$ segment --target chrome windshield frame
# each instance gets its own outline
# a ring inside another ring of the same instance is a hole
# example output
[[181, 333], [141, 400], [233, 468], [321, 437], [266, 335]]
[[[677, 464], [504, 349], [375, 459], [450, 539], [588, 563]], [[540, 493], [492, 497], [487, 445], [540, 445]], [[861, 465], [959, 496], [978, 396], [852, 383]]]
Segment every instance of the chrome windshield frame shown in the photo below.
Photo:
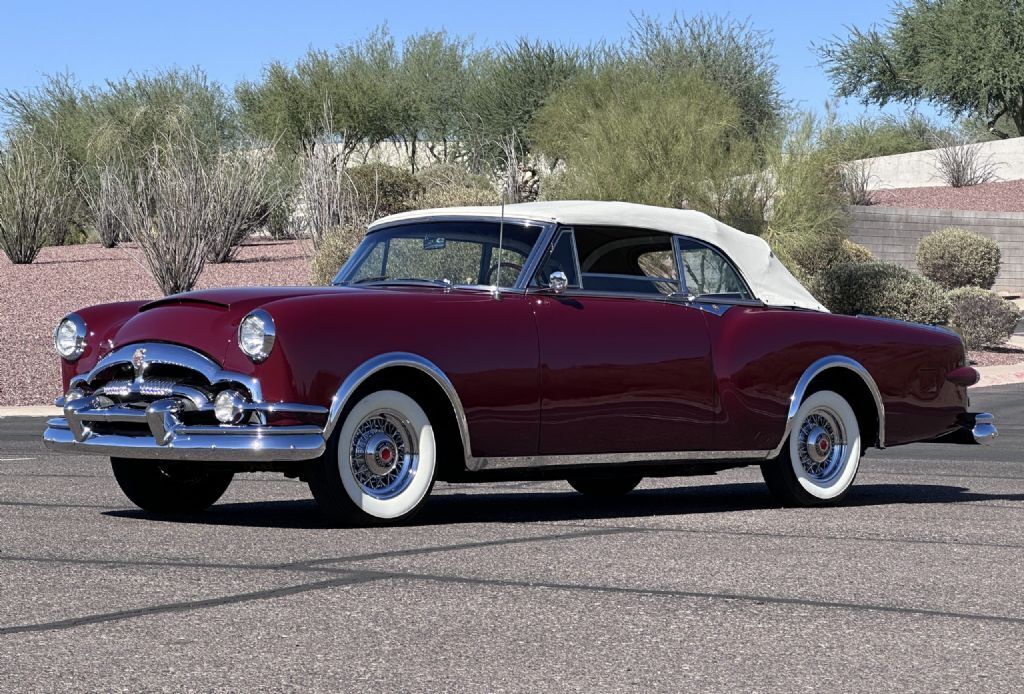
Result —
[[[523, 268], [512, 287], [498, 287], [493, 285], [463, 284], [452, 283], [449, 289], [464, 289], [486, 291], [525, 291], [542, 258], [546, 254], [555, 234], [557, 223], [516, 216], [505, 216], [504, 223], [527, 227], [535, 227], [539, 229], [538, 237], [524, 263]], [[434, 217], [378, 223], [371, 227], [355, 252], [342, 266], [331, 282], [335, 286], [360, 286], [348, 284], [343, 278], [355, 270], [370, 251], [370, 246], [365, 242], [371, 235], [384, 230], [404, 226], [419, 226], [427, 224], [451, 222], [480, 222], [501, 223], [502, 217], [494, 215], [439, 215]], [[383, 283], [375, 285], [379, 287], [389, 286]]]

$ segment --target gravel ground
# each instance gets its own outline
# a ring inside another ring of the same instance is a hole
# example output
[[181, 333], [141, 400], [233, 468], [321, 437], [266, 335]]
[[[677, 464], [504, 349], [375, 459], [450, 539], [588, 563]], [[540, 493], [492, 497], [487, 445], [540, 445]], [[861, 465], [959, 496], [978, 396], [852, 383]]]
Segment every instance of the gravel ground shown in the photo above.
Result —
[[1024, 212], [1024, 180], [991, 183], [962, 188], [940, 187], [926, 187], [880, 190], [872, 193], [873, 204], [878, 206], [904, 208], [922, 208], [1004, 212]]
[[974, 365], [983, 367], [987, 366], [1008, 365], [1024, 363], [1024, 349], [1009, 344], [1004, 347], [984, 350], [969, 351], [968, 358]]
[[[62, 316], [83, 306], [110, 302], [156, 298], [161, 295], [144, 266], [138, 249], [131, 246], [109, 249], [92, 244], [76, 246], [44, 248], [35, 262], [29, 265], [13, 265], [0, 253], [0, 347], [0, 406], [50, 404], [59, 393], [59, 361], [52, 348], [52, 331]], [[300, 242], [261, 242], [243, 247], [236, 262], [207, 266], [199, 281], [199, 288], [254, 285], [299, 285], [308, 283], [308, 246]]]

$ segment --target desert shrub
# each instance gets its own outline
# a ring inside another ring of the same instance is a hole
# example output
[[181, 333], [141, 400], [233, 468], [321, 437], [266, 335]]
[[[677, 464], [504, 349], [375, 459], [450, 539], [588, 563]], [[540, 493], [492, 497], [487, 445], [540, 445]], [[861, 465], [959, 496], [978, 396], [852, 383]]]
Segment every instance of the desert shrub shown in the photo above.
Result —
[[713, 213], [720, 200], [719, 185], [749, 172], [754, 148], [741, 127], [741, 113], [736, 103], [722, 90], [693, 73], [675, 74], [662, 78], [636, 66], [602, 69], [597, 75], [578, 78], [552, 96], [535, 116], [531, 137], [539, 152], [552, 161], [565, 160], [565, 169], [557, 183], [560, 195], [577, 199], [620, 200], [670, 207], [692, 207]]
[[991, 289], [999, 272], [1001, 253], [998, 244], [993, 240], [965, 229], [952, 227], [924, 236], [919, 244], [916, 257], [917, 265], [922, 274], [946, 289], [970, 286]]
[[[799, 277], [808, 281], [828, 270], [834, 265], [849, 260], [842, 243], [846, 240], [844, 201], [841, 189], [838, 162], [833, 153], [817, 145], [819, 125], [813, 116], [806, 115], [793, 123], [784, 138], [766, 150], [767, 168], [754, 177], [759, 181], [757, 191], [750, 199], [761, 207], [751, 207], [753, 220], [763, 211], [762, 228], [738, 226], [743, 230], [758, 234], [764, 238], [787, 267]], [[715, 217], [729, 218], [712, 212]]]
[[813, 288], [818, 299], [833, 312], [850, 315], [860, 314], [885, 317], [921, 323], [941, 325], [949, 322], [951, 311], [950, 303], [942, 289], [930, 280], [906, 268], [890, 263], [870, 262], [837, 265], [818, 277]]
[[423, 209], [442, 207], [492, 205], [498, 202], [498, 193], [486, 176], [472, 173], [463, 165], [452, 163], [442, 163], [426, 167], [416, 174], [420, 190], [413, 202], [414, 208]]
[[71, 170], [62, 152], [24, 137], [15, 137], [0, 152], [0, 246], [13, 264], [25, 264], [33, 262], [43, 245], [55, 239], [63, 242], [80, 207], [80, 200]]
[[862, 245], [845, 238], [842, 243], [842, 248], [846, 258], [846, 262], [853, 263], [863, 263], [874, 262], [876, 259], [874, 255], [869, 249]]
[[828, 106], [832, 117], [822, 132], [821, 145], [838, 153], [841, 159], [848, 161], [928, 150], [933, 148], [936, 137], [952, 137], [952, 135], [936, 123], [919, 114], [911, 113], [904, 116], [884, 115], [878, 118], [864, 116], [845, 123], [835, 122], [833, 110]]
[[349, 258], [365, 235], [365, 227], [350, 223], [333, 228], [324, 234], [311, 259], [310, 274], [311, 283], [315, 285], [328, 285], [341, 267]]
[[933, 156], [933, 170], [946, 185], [956, 188], [977, 185], [993, 181], [998, 164], [989, 156], [982, 156], [980, 143], [967, 143], [961, 138], [939, 137], [934, 144], [937, 148]]
[[161, 139], [154, 144], [142, 165], [121, 162], [108, 169], [111, 213], [141, 250], [148, 269], [164, 295], [192, 290], [213, 248], [230, 253], [231, 244], [247, 233], [243, 227], [254, 224], [266, 202], [259, 193], [259, 180], [250, 179], [256, 158], [238, 154], [207, 157], [201, 141], [186, 134], [179, 137]]
[[208, 211], [216, 226], [211, 229], [208, 241], [208, 258], [211, 262], [220, 263], [230, 261], [243, 241], [257, 230], [265, 226], [277, 201], [278, 194], [270, 173], [269, 157], [244, 151], [224, 153], [209, 165], [211, 190], [209, 196], [210, 207]]
[[998, 346], [1004, 344], [1013, 333], [1020, 319], [1020, 309], [1013, 303], [988, 290], [975, 287], [963, 287], [949, 291], [947, 297], [952, 307], [951, 327], [961, 334], [967, 347], [971, 349], [977, 349], [987, 346]]
[[382, 164], [371, 164], [349, 168], [346, 172], [352, 189], [355, 214], [362, 223], [367, 224], [379, 218], [408, 210], [414, 197], [420, 190], [420, 184], [416, 176], [404, 169]]
[[840, 165], [840, 181], [842, 190], [850, 205], [872, 205], [872, 183], [873, 179], [871, 162], [864, 160], [845, 162]]

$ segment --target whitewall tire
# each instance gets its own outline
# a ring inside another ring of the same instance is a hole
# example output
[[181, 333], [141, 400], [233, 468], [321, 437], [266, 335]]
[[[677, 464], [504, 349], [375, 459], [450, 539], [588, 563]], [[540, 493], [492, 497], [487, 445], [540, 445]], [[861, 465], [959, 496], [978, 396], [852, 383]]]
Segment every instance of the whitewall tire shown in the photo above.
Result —
[[414, 398], [398, 391], [382, 390], [368, 394], [351, 407], [331, 438], [326, 453], [314, 466], [309, 479], [310, 487], [321, 509], [331, 518], [366, 524], [394, 523], [409, 519], [421, 508], [433, 486], [437, 464], [437, 449], [433, 426], [427, 414]]
[[779, 457], [761, 465], [765, 481], [774, 495], [785, 504], [804, 506], [825, 505], [839, 502], [850, 489], [858, 471], [862, 452], [860, 427], [855, 412], [845, 398], [832, 391], [818, 391], [807, 397], [797, 411], [790, 434]]

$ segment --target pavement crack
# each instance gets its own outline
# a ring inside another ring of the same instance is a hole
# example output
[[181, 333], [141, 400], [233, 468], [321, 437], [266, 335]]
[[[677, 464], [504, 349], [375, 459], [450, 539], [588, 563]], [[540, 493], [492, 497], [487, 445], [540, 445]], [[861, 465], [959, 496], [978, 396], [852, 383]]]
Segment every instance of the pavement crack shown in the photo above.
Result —
[[1024, 625], [1024, 617], [887, 605], [838, 601], [828, 601], [794, 597], [774, 596], [728, 592], [646, 588], [639, 587], [594, 585], [507, 579], [494, 579], [437, 574], [407, 572], [378, 572], [378, 578], [414, 580], [442, 583], [511, 588], [537, 589], [659, 597], [674, 599], [703, 599], [723, 601], [739, 601], [757, 605], [766, 604], [793, 605], [816, 608], [943, 618]]
[[192, 611], [255, 601], [275, 599], [315, 591], [350, 585], [363, 584], [387, 577], [375, 572], [350, 572], [348, 575], [321, 581], [206, 599], [147, 606], [135, 609], [88, 615], [61, 620], [40, 623], [0, 627], [0, 635], [55, 631], [71, 629], [83, 626], [127, 620], [169, 613]]

